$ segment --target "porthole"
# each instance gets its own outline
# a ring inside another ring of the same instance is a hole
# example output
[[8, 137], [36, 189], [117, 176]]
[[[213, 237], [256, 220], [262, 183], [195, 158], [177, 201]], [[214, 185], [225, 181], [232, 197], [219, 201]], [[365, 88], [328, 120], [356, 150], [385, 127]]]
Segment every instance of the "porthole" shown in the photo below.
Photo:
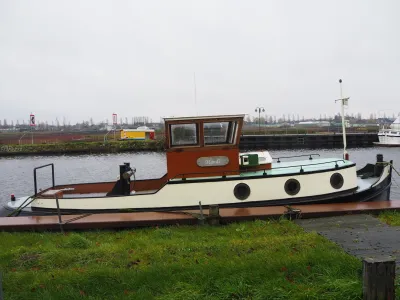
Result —
[[288, 179], [285, 184], [284, 188], [287, 194], [292, 195], [292, 196], [297, 194], [300, 190], [300, 184], [298, 180], [291, 178], [293, 179]]
[[343, 186], [344, 182], [343, 176], [339, 173], [335, 173], [331, 175], [330, 179], [330, 183], [332, 187], [336, 189], [340, 189]]
[[244, 200], [248, 198], [250, 194], [250, 188], [247, 184], [243, 183], [240, 183], [236, 185], [234, 189], [234, 194], [236, 198], [240, 200]]

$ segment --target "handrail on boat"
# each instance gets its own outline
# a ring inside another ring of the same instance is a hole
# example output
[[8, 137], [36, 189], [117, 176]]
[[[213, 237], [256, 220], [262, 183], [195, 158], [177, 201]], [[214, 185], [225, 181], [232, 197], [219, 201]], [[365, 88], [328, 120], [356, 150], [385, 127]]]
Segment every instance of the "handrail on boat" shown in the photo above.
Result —
[[34, 168], [34, 188], [35, 194], [33, 195], [37, 196], [37, 178], [36, 173], [37, 169], [38, 169], [50, 166], [52, 167], [52, 185], [53, 189], [55, 185], [54, 168], [54, 163], [49, 163], [51, 164], [48, 164], [37, 167]]
[[[282, 167], [282, 166], [274, 168], [268, 169], [260, 169], [256, 171], [264, 171], [263, 176], [267, 176], [266, 171], [271, 170], [282, 169], [287, 168], [300, 167], [300, 173], [304, 172], [303, 166], [310, 166], [326, 164], [331, 163], [335, 163], [335, 168], [338, 168], [338, 162], [345, 162], [345, 160], [343, 159], [339, 159], [335, 160], [324, 162], [309, 164], [304, 165], [302, 164], [293, 166], [286, 166]], [[219, 171], [209, 172], [204, 172], [186, 173], [178, 174], [176, 175], [172, 178], [169, 180], [178, 179], [177, 177], [183, 177], [180, 179], [184, 180], [186, 179], [185, 176], [190, 175], [214, 174], [218, 174], [223, 173], [222, 177], [226, 177], [226, 174], [231, 173], [237, 173], [243, 171], [243, 170], [238, 169], [240, 170]]]
[[[337, 162], [345, 162], [345, 160], [343, 159], [337, 159], [339, 160], [335, 160], [327, 162], [324, 162], [309, 164], [303, 166], [307, 166], [319, 165], [323, 164], [332, 163], [334, 162], [335, 164], [335, 168], [338, 168], [338, 166]], [[286, 167], [282, 167], [272, 168], [273, 169], [279, 169], [295, 167], [296, 166], [284, 166]], [[302, 173], [303, 164], [297, 166], [300, 166], [300, 172]], [[265, 173], [265, 168], [264, 171]]]
[[312, 156], [320, 156], [320, 154], [305, 154], [303, 155], [288, 156], [286, 157], [276, 157], [278, 158], [273, 157], [273, 159], [277, 159], [277, 163], [280, 163], [280, 159], [285, 158], [291, 158], [300, 157], [304, 157], [308, 156], [310, 161], [311, 160], [313, 159]]

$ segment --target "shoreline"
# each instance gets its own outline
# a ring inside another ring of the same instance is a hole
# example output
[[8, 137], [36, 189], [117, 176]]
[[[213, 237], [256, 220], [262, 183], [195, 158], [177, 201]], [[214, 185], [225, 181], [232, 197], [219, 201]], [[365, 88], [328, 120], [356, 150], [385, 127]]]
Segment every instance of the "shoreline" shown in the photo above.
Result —
[[[128, 140], [108, 141], [105, 145], [103, 141], [81, 141], [53, 143], [27, 144], [0, 144], [0, 157], [39, 155], [87, 154], [106, 153], [119, 153], [133, 151], [151, 151], [160, 152], [165, 150], [165, 139], [157, 140]], [[325, 134], [291, 135], [241, 135], [239, 146], [240, 150], [250, 151], [261, 149], [272, 149], [276, 150], [289, 149], [334, 149], [343, 147], [343, 143], [342, 136], [337, 134], [323, 135]], [[379, 147], [375, 143], [378, 137], [372, 134], [347, 134], [347, 148], [360, 148]]]
[[154, 141], [150, 140], [148, 141], [112, 141], [105, 144], [102, 142], [81, 142], [49, 144], [43, 144], [7, 145], [0, 145], [0, 157], [20, 156], [39, 155], [85, 154], [106, 153], [117, 153], [133, 151], [164, 151], [164, 140], [158, 140]]

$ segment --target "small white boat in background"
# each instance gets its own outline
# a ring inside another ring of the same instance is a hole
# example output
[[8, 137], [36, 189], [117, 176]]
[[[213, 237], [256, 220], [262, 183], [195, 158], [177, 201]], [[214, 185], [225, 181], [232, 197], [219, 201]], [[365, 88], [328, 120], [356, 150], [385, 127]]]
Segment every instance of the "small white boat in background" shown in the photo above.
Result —
[[378, 146], [396, 147], [400, 147], [400, 116], [398, 116], [394, 122], [390, 125], [390, 128], [386, 129], [384, 128], [380, 130], [378, 134], [379, 142], [373, 143]]

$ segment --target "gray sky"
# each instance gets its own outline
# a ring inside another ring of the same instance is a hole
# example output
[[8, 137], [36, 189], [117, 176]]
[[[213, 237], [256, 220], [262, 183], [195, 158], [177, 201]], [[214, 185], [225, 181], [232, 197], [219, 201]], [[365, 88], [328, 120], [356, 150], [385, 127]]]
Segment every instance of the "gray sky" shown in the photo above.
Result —
[[[176, 116], [241, 113], [255, 114], [255, 106], [263, 106], [271, 115], [298, 114], [307, 116], [332, 115], [340, 110], [340, 106], [333, 101], [340, 96], [338, 79], [343, 78], [344, 95], [351, 97], [348, 112], [397, 114], [400, 110], [400, 17], [400, 2], [396, 0], [346, 0], [324, 1], [319, 0], [233, 1], [206, 0], [90, 1], [41, 1], [0, 0], [0, 119], [17, 120], [27, 119], [31, 111], [36, 113], [38, 121], [65, 118], [73, 123], [92, 117], [96, 121], [110, 119], [114, 111], [119, 117], [148, 116], [158, 121], [160, 116]], [[197, 107], [194, 100], [194, 71], [196, 75]]]

